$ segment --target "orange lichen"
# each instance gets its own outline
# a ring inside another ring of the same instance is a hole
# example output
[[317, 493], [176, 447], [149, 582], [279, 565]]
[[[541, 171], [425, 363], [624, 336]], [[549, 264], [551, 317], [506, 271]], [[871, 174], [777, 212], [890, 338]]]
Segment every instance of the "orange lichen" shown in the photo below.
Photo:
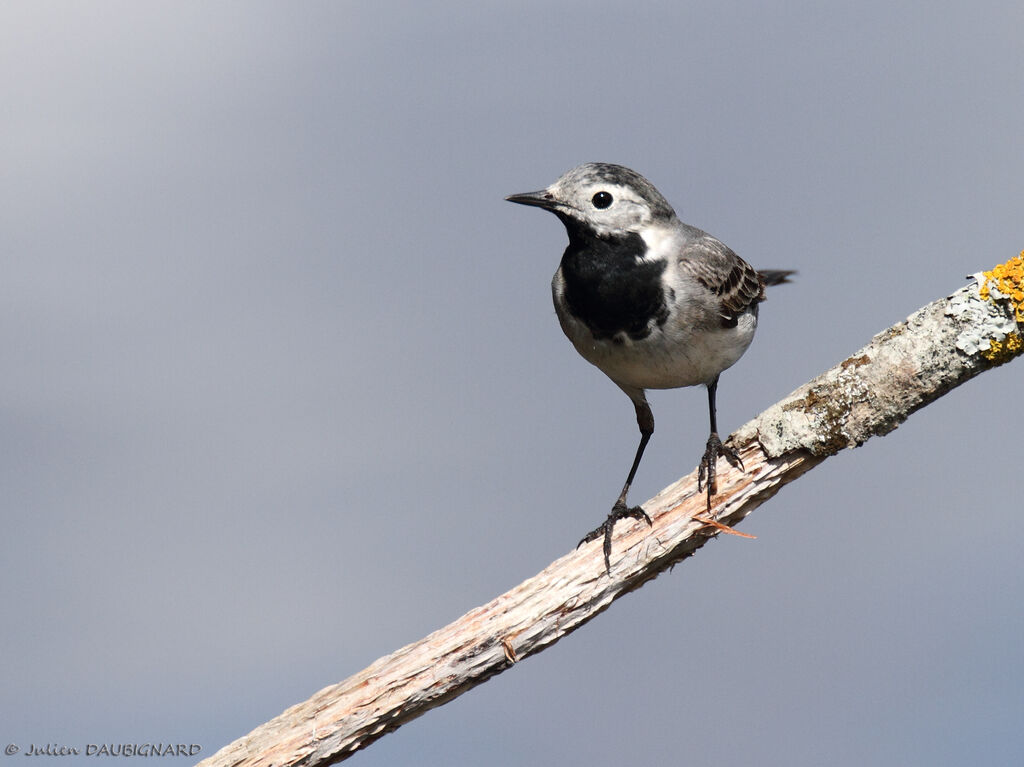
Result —
[[[983, 299], [995, 301], [1004, 300], [1008, 301], [1012, 309], [1016, 322], [1020, 325], [1024, 325], [1024, 250], [1020, 255], [983, 273], [983, 278], [979, 291]], [[1011, 342], [1008, 336], [1006, 343]]]
[[1024, 338], [1019, 333], [1011, 332], [1001, 341], [993, 339], [989, 339], [989, 348], [986, 350], [981, 350], [981, 354], [990, 361], [996, 364], [1001, 364], [1008, 361], [1020, 354], [1024, 351]]

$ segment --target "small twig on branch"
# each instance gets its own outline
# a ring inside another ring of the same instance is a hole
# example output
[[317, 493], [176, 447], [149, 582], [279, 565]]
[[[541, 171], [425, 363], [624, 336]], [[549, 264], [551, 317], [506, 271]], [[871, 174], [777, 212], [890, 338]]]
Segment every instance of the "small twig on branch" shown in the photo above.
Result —
[[[662, 491], [644, 506], [654, 525], [621, 525], [615, 533], [611, 577], [605, 574], [600, 542], [585, 546], [560, 558], [539, 574], [425, 638], [380, 659], [349, 679], [324, 689], [201, 762], [202, 767], [237, 765], [325, 765], [340, 761], [390, 731], [457, 696], [571, 633], [608, 607], [617, 598], [641, 586], [698, 549], [719, 530], [693, 518], [704, 511], [703, 496], [696, 491], [696, 471]], [[747, 470], [721, 473], [715, 509], [721, 522], [734, 526], [779, 489], [842, 448], [859, 446], [871, 437], [891, 432], [912, 413], [978, 374], [1024, 353], [1024, 253], [990, 271], [974, 275], [972, 283], [950, 296], [934, 301], [875, 337], [868, 345], [805, 385], [739, 429], [731, 438]]]

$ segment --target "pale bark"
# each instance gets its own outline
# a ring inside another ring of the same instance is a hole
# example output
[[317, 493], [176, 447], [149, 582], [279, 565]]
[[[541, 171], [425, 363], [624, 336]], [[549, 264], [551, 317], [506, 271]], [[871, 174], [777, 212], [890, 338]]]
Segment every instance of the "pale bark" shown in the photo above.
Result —
[[[647, 582], [692, 553], [720, 531], [693, 518], [704, 511], [704, 498], [696, 489], [696, 473], [689, 474], [644, 504], [654, 527], [628, 521], [618, 524], [613, 544], [611, 576], [606, 574], [599, 540], [573, 550], [530, 579], [425, 638], [384, 657], [343, 682], [328, 687], [199, 763], [208, 767], [234, 765], [326, 765], [341, 760], [380, 737], [559, 640], [609, 607], [612, 601]], [[991, 272], [976, 275], [972, 284], [915, 312], [909, 318], [877, 335], [870, 343], [740, 428], [731, 438], [745, 465], [743, 473], [722, 464], [714, 507], [720, 521], [734, 526], [781, 488], [834, 453], [895, 429], [913, 412], [985, 370], [1022, 353], [1024, 254]]]

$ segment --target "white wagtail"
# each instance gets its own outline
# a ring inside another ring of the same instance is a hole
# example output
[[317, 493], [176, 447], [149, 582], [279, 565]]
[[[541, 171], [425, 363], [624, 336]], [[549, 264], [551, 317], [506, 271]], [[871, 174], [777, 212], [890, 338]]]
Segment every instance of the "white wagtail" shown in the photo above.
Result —
[[507, 201], [542, 208], [554, 213], [565, 226], [570, 240], [552, 282], [554, 304], [561, 327], [578, 352], [601, 370], [630, 397], [634, 405], [641, 438], [627, 479], [606, 520], [582, 539], [580, 545], [602, 536], [606, 569], [610, 572], [611, 540], [615, 522], [627, 518], [652, 522], [641, 506], [627, 507], [627, 494], [654, 428], [654, 417], [645, 396], [645, 389], [668, 389], [704, 384], [709, 394], [710, 432], [698, 473], [698, 491], [707, 479], [707, 508], [710, 516], [712, 494], [716, 493], [716, 461], [720, 455], [736, 468], [744, 468], [735, 450], [720, 441], [716, 420], [716, 391], [720, 373], [738, 361], [753, 339], [765, 285], [784, 283], [793, 271], [757, 271], [714, 237], [679, 220], [671, 206], [648, 180], [630, 169], [614, 164], [588, 163], [570, 170], [545, 190], [508, 196]]

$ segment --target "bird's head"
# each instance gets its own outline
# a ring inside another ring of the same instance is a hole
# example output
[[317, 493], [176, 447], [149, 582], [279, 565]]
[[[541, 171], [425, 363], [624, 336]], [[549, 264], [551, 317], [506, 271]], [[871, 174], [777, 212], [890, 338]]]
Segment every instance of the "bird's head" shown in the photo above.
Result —
[[570, 231], [585, 231], [601, 237], [633, 233], [640, 234], [652, 227], [669, 224], [675, 219], [675, 213], [669, 204], [651, 183], [634, 171], [619, 165], [603, 163], [586, 163], [570, 170], [547, 188], [536, 192], [510, 195], [507, 200], [516, 203], [544, 208], [558, 216]]

